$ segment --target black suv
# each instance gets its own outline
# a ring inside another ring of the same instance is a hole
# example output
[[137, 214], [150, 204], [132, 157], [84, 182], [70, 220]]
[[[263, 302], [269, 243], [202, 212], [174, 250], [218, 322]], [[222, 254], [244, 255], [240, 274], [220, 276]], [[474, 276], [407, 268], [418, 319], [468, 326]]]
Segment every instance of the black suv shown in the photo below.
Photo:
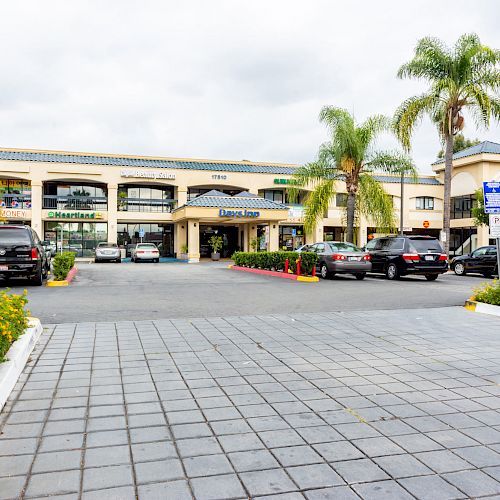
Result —
[[448, 261], [440, 243], [436, 238], [428, 236], [398, 236], [377, 238], [369, 241], [365, 248], [371, 257], [372, 267], [372, 272], [385, 274], [388, 279], [393, 280], [399, 277], [412, 274], [423, 275], [430, 281], [437, 279], [438, 275], [448, 271]]
[[46, 252], [42, 243], [36, 233], [31, 227], [22, 225], [0, 225], [0, 278], [6, 279], [15, 277], [24, 276], [28, 277], [34, 285], [41, 286], [44, 278], [46, 278], [50, 269], [50, 259]]
[[450, 265], [451, 269], [458, 275], [461, 276], [470, 273], [479, 273], [488, 278], [491, 278], [494, 274], [498, 275], [497, 262], [497, 250], [496, 246], [491, 245], [477, 248], [472, 253], [454, 257]]

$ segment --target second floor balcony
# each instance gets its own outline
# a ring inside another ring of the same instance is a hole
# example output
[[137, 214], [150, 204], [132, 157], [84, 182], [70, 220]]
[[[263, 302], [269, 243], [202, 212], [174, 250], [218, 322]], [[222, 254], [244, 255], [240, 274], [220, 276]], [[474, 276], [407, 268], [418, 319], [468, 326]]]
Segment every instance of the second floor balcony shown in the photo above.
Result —
[[31, 195], [24, 195], [9, 193], [5, 193], [2, 195], [0, 195], [0, 208], [19, 209], [31, 209]]
[[172, 199], [159, 199], [127, 198], [120, 198], [118, 200], [118, 211], [141, 212], [171, 213], [176, 208], [176, 200]]
[[68, 210], [76, 210], [80, 211], [87, 210], [92, 211], [107, 210], [107, 198], [105, 197], [77, 196], [45, 195], [43, 197], [43, 209]]

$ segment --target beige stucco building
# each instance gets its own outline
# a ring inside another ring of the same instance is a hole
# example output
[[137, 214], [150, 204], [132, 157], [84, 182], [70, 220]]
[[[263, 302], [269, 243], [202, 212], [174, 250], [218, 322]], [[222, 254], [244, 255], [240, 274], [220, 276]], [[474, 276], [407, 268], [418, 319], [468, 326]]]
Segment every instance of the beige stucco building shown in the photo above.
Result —
[[[60, 247], [77, 252], [77, 256], [91, 256], [98, 241], [117, 242], [125, 248], [141, 240], [155, 242], [160, 248], [163, 256], [179, 256], [187, 247], [189, 260], [194, 261], [210, 253], [207, 239], [215, 233], [224, 237], [223, 256], [229, 256], [236, 249], [253, 250], [256, 246], [273, 250], [281, 248], [292, 249], [305, 243], [327, 239], [343, 239], [344, 221], [345, 186], [339, 183], [337, 195], [313, 234], [304, 234], [302, 196], [295, 205], [288, 201], [287, 186], [297, 165], [238, 161], [206, 160], [15, 149], [0, 149], [0, 215], [10, 222], [23, 222], [31, 225], [43, 239], [50, 240]], [[438, 235], [442, 226], [443, 191], [441, 180], [441, 164], [435, 164], [436, 176], [419, 176], [417, 181], [406, 180], [404, 194], [404, 227], [407, 232]], [[453, 183], [454, 196], [471, 195], [483, 180], [500, 179], [500, 144], [497, 153], [480, 152], [458, 158]], [[394, 199], [395, 215], [399, 221], [400, 195], [400, 178], [388, 175], [376, 175]], [[370, 221], [362, 218], [357, 227], [357, 241], [361, 246], [377, 230]], [[475, 246], [488, 241], [487, 229], [479, 228], [475, 237], [470, 240]], [[471, 227], [470, 219], [454, 220], [453, 228]]]

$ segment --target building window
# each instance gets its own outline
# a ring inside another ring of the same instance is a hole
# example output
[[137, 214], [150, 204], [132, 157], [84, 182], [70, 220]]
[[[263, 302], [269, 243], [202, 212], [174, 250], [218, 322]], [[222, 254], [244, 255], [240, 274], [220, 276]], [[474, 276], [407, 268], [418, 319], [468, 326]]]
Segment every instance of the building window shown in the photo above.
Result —
[[347, 199], [348, 197], [347, 193], [336, 193], [336, 206], [339, 207], [347, 207]]
[[261, 196], [265, 198], [267, 200], [273, 201], [277, 203], [284, 203], [285, 196], [283, 190], [265, 190], [261, 192]]
[[476, 199], [475, 195], [471, 194], [472, 195], [468, 195], [457, 197], [451, 197], [451, 219], [459, 219], [472, 218], [472, 213], [471, 211], [474, 205]]
[[416, 200], [416, 209], [419, 210], [434, 210], [434, 198], [432, 197], [423, 196], [421, 197], [417, 197]]

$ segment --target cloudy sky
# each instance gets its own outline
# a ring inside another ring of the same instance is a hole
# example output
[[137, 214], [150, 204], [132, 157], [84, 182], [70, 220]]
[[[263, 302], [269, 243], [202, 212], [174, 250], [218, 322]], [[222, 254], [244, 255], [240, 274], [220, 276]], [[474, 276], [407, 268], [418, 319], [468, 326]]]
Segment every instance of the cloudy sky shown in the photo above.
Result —
[[[451, 44], [464, 32], [477, 32], [484, 43], [500, 49], [500, 34], [497, 23], [500, 13], [499, 0], [442, 0], [395, 1], [285, 0], [160, 0], [72, 0], [54, 1], [24, 0], [20, 2], [2, 2], [0, 93], [0, 146], [184, 157], [303, 163], [314, 158], [319, 144], [329, 137], [317, 118], [320, 108], [326, 104], [345, 107], [361, 120], [374, 113], [391, 114], [403, 99], [424, 89], [423, 83], [395, 79], [398, 66], [411, 58], [416, 41], [426, 35], [436, 36]], [[421, 172], [428, 172], [440, 146], [435, 129], [425, 120], [415, 136], [413, 156]], [[464, 135], [500, 142], [500, 128], [494, 124], [489, 131], [475, 129], [469, 121]], [[380, 146], [393, 147], [392, 139], [383, 136]]]

